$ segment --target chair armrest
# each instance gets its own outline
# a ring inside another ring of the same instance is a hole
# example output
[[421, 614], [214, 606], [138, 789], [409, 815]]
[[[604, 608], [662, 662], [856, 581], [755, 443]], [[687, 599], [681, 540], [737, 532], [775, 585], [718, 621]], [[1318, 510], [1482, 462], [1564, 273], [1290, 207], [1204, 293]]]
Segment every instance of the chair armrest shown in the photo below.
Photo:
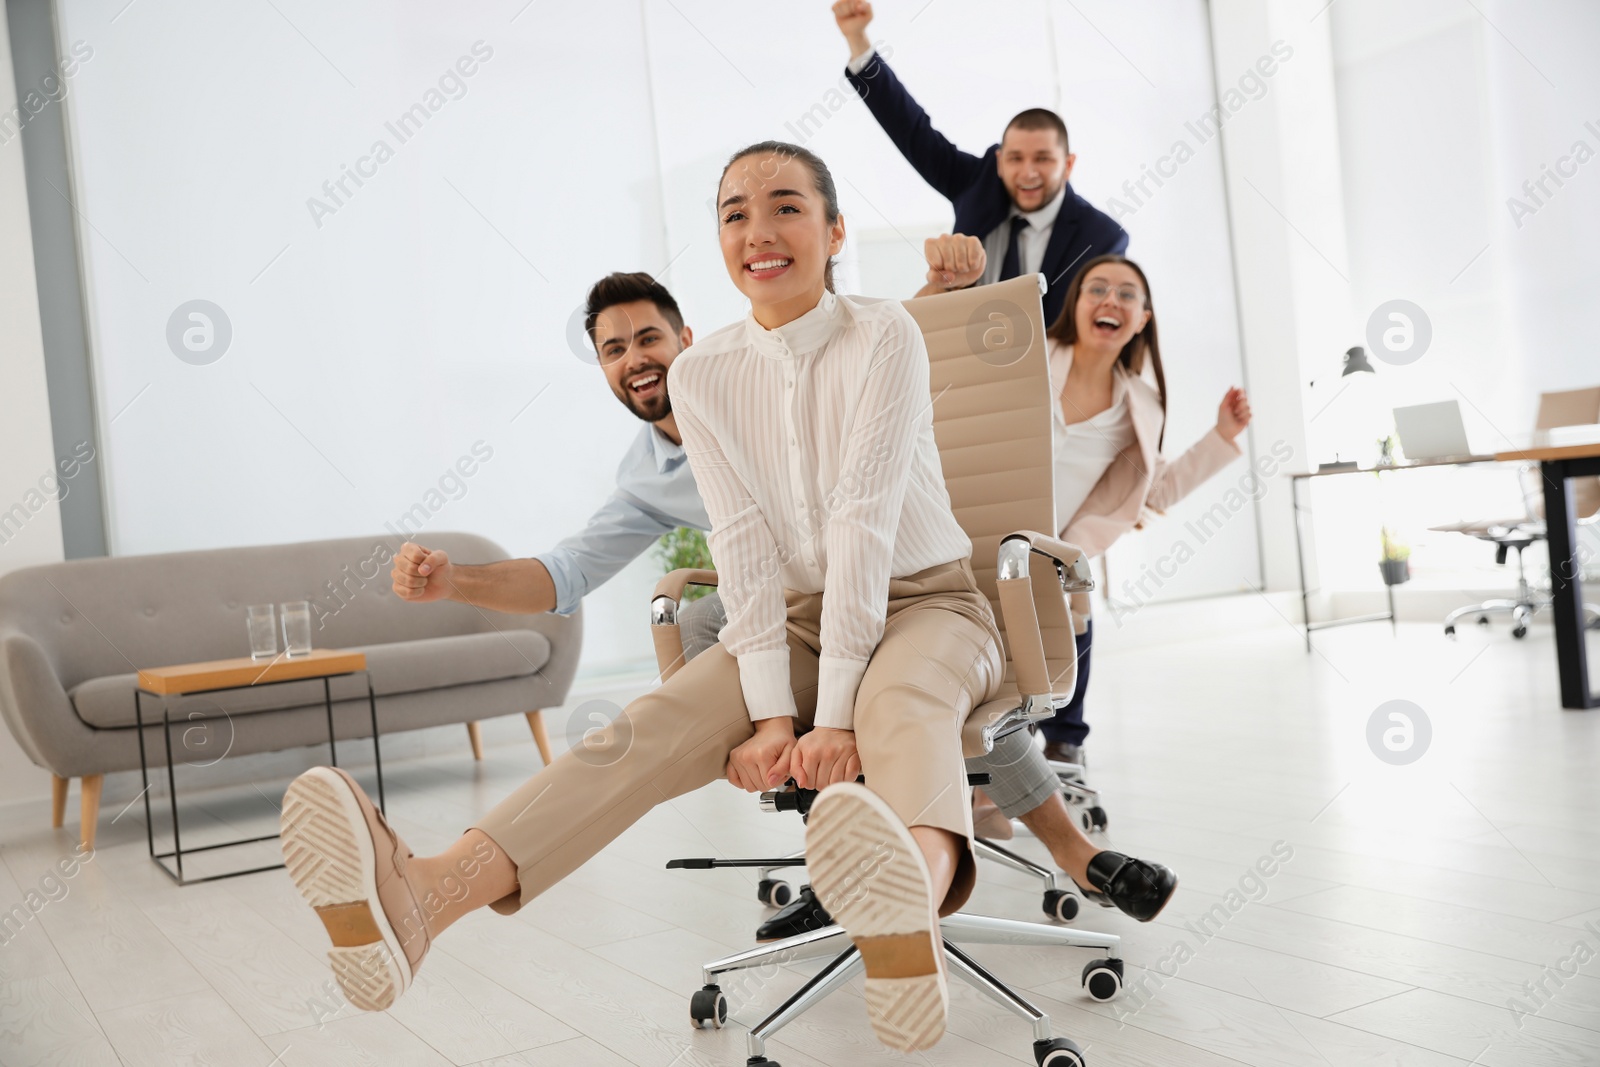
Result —
[[671, 677], [684, 663], [682, 636], [678, 621], [678, 610], [685, 588], [690, 585], [717, 586], [717, 571], [705, 569], [680, 568], [665, 575], [658, 583], [651, 601], [651, 633], [662, 681]]
[[[1088, 561], [1079, 547], [1042, 533], [1024, 530], [1015, 532], [1003, 539], [1002, 543], [1018, 540], [1025, 542], [1031, 550], [1054, 560], [1063, 589], [1068, 594], [1092, 591], [1095, 585]], [[1026, 573], [1025, 563], [1022, 570]]]
[[56, 750], [62, 747], [60, 734], [84, 730], [44, 649], [33, 637], [19, 631], [0, 631], [0, 714], [19, 746], [32, 762], [64, 777], [76, 776], [80, 772], [59, 757], [67, 754]]
[[[1022, 712], [1030, 721], [1047, 717], [1055, 711], [1054, 691], [1061, 687], [1069, 697], [1076, 680], [1075, 658], [1064, 677], [1052, 680], [1043, 637], [1046, 630], [1074, 629], [1066, 595], [1092, 589], [1095, 582], [1079, 547], [1034, 531], [1019, 531], [1003, 538], [997, 552], [997, 588], [1011, 659], [1023, 705]], [[1031, 568], [1031, 556], [1036, 553], [1051, 561], [1053, 576], [1046, 570]]]
[[[654, 609], [656, 602], [664, 598], [671, 601], [674, 608], [682, 598], [685, 588], [690, 585], [709, 586], [715, 587], [718, 583], [718, 574], [715, 570], [687, 568], [681, 568], [668, 573], [659, 580], [653, 595], [652, 608]], [[657, 621], [652, 615], [652, 625]]]

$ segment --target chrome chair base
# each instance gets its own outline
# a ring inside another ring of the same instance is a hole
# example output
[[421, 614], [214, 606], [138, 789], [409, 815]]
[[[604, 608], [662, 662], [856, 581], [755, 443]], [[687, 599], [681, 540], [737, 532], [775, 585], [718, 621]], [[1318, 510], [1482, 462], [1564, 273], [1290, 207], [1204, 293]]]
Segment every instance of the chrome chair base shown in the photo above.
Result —
[[[1516, 551], [1518, 584], [1515, 598], [1497, 598], [1454, 610], [1448, 614], [1444, 622], [1444, 635], [1453, 637], [1457, 631], [1457, 623], [1464, 619], [1474, 619], [1479, 625], [1488, 626], [1492, 615], [1510, 614], [1513, 621], [1512, 636], [1519, 639], [1525, 637], [1528, 631], [1528, 623], [1535, 614], [1551, 606], [1552, 598], [1548, 593], [1535, 591], [1526, 576], [1523, 552], [1529, 542], [1496, 540], [1493, 536], [1480, 537], [1502, 546], [1501, 554], [1507, 546]], [[1600, 629], [1600, 609], [1593, 605], [1584, 604], [1585, 628]]]
[[[754, 973], [746, 986], [758, 988], [773, 979], [784, 965], [838, 952], [831, 961], [749, 1031], [747, 1045], [750, 1063], [766, 1062], [766, 1043], [775, 1033], [864, 971], [864, 962], [842, 928], [835, 925], [711, 961], [703, 967], [704, 988], [697, 994], [690, 1014], [696, 1025], [719, 1027], [726, 1021], [726, 991], [719, 980], [728, 974], [770, 969], [770, 973]], [[1092, 961], [1083, 971], [1083, 984], [1095, 1000], [1112, 1000], [1122, 989], [1123, 962], [1118, 954], [1120, 936], [992, 917], [957, 913], [941, 921], [941, 934], [949, 971], [1032, 1025], [1035, 1046], [1052, 1041], [1049, 1017], [962, 951], [957, 943], [1026, 946], [1051, 946], [1096, 949], [1106, 952], [1108, 957]]]

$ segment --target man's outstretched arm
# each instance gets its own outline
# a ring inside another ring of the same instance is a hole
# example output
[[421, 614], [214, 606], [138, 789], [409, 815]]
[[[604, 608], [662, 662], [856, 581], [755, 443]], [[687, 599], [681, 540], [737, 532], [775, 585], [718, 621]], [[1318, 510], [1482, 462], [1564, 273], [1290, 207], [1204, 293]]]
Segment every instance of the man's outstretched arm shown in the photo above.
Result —
[[518, 614], [538, 614], [553, 611], [556, 606], [556, 589], [548, 569], [538, 559], [516, 559], [481, 565], [464, 565], [451, 562], [446, 552], [407, 542], [396, 557], [392, 573], [393, 590], [401, 599], [419, 603], [443, 600], [452, 600], [488, 610]]
[[[866, 0], [841, 0], [833, 5], [835, 18], [850, 47], [852, 61], [846, 75], [877, 121], [910, 164], [937, 191], [953, 201], [979, 177], [983, 160], [962, 150], [932, 126], [929, 116], [916, 102], [880, 55], [876, 55], [865, 30], [872, 19], [872, 5]], [[869, 57], [859, 69], [853, 69], [863, 57]]]
[[446, 599], [506, 613], [573, 612], [586, 597], [678, 524], [619, 489], [600, 507], [582, 532], [567, 538], [552, 549], [533, 558], [509, 560], [485, 565], [462, 565], [451, 562], [445, 552], [407, 543], [396, 557], [391, 577], [396, 594], [407, 601], [426, 602]]

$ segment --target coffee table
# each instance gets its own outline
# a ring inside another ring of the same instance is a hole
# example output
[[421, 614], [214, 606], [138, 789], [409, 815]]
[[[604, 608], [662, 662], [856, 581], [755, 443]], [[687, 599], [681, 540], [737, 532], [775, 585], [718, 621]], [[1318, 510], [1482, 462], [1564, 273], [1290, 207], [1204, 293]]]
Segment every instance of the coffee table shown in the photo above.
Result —
[[[337, 766], [330, 679], [359, 673], [365, 675], [374, 749], [379, 811], [385, 811], [384, 792], [375, 696], [364, 653], [316, 648], [303, 656], [279, 656], [269, 661], [244, 657], [139, 670], [135, 694], [135, 707], [149, 853], [154, 862], [181, 886], [283, 868], [282, 863], [199, 877], [186, 877], [182, 868], [185, 855], [276, 839], [276, 833], [187, 849], [182, 849], [169, 706], [163, 701], [161, 723], [164, 735], [173, 841], [173, 850], [157, 854], [155, 847], [142, 700], [146, 697], [190, 696], [320, 679], [323, 685], [331, 765]], [[268, 710], [250, 714], [274, 714]]]

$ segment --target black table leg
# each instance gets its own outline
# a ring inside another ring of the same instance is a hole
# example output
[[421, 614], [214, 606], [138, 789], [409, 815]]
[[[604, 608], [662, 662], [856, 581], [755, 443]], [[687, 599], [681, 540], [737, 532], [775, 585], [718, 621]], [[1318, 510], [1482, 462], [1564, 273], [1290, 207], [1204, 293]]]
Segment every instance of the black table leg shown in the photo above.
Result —
[[142, 718], [142, 691], [136, 687], [135, 692], [136, 716], [136, 724], [141, 762], [141, 771], [142, 793], [146, 818], [148, 852], [151, 857], [155, 857], [153, 838], [153, 826], [152, 811], [149, 796], [150, 785], [148, 775], [147, 756], [144, 735], [144, 724]]
[[375, 695], [370, 676], [370, 672], [366, 672], [366, 678], [371, 722], [378, 795], [378, 805], [380, 812], [386, 814], [383, 775], [381, 760], [380, 741], [376, 711]]
[[183, 853], [181, 844], [176, 794], [175, 772], [170, 733], [170, 718], [168, 708], [163, 704], [163, 726], [169, 787], [169, 795], [174, 841], [174, 852], [177, 868], [177, 879], [181, 885], [184, 881], [183, 866]]
[[330, 766], [338, 767], [337, 760], [334, 726], [332, 711], [330, 683], [328, 678], [324, 676], [323, 681], [325, 697], [325, 708], [328, 728], [330, 751]]
[[1568, 479], [1594, 472], [1588, 468], [1600, 468], [1600, 459], [1586, 460], [1545, 460], [1541, 464], [1546, 526], [1552, 583], [1552, 595], [1561, 700], [1563, 708], [1584, 709], [1600, 706], [1600, 698], [1590, 688], [1582, 597], [1582, 563], [1577, 554], [1575, 500], [1568, 491]]

